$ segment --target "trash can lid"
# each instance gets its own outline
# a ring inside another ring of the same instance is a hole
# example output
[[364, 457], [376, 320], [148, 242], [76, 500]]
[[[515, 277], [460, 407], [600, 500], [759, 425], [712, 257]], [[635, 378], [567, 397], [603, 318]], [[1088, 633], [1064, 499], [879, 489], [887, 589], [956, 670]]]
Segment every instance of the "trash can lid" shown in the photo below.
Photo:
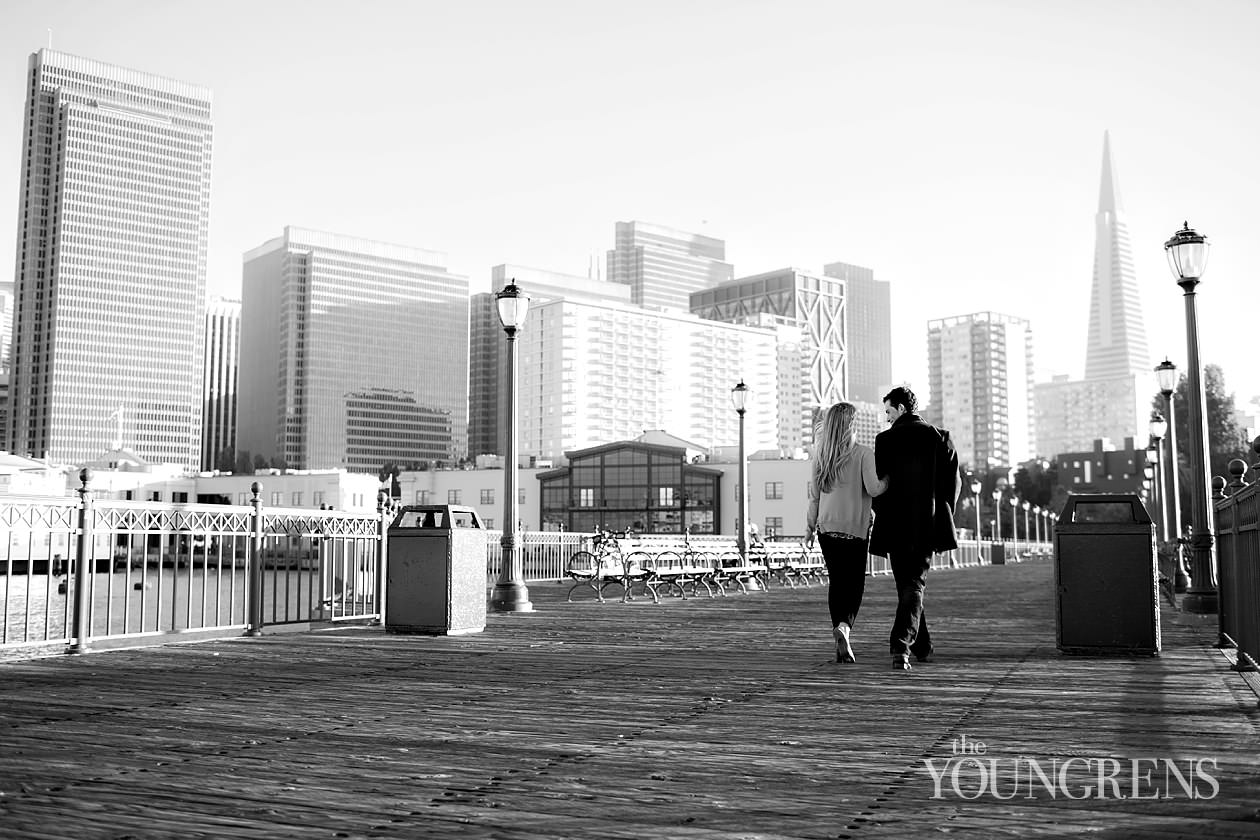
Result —
[[389, 529], [454, 529], [467, 528], [480, 529], [484, 527], [475, 509], [470, 507], [455, 505], [413, 505], [401, 507]]
[[1151, 525], [1152, 521], [1139, 495], [1128, 493], [1118, 494], [1074, 494], [1069, 496], [1060, 514], [1058, 528], [1075, 524], [1126, 524]]

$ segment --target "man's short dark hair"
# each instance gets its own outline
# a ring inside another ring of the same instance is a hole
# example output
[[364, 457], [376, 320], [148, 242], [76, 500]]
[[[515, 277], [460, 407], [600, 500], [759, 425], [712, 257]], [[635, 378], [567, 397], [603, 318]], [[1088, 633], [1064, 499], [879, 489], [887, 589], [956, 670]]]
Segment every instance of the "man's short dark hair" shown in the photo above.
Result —
[[907, 412], [916, 413], [918, 406], [917, 398], [911, 389], [902, 385], [891, 390], [882, 400], [894, 407], [903, 406]]

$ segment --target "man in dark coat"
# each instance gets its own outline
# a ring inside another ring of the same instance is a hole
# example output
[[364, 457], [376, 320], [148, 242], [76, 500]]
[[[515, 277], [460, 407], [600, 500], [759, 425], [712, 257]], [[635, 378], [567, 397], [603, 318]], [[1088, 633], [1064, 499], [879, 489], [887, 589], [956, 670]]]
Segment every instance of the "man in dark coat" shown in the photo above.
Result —
[[909, 388], [896, 387], [884, 397], [884, 411], [892, 426], [875, 437], [876, 473], [890, 483], [887, 491], [874, 500], [875, 517], [870, 545], [871, 554], [889, 557], [898, 593], [898, 606], [889, 642], [895, 669], [910, 670], [909, 654], [922, 662], [928, 661], [933, 649], [923, 607], [926, 574], [930, 570], [932, 553], [957, 549], [953, 512], [962, 484], [957, 454], [948, 432], [926, 423], [917, 413], [917, 398]]

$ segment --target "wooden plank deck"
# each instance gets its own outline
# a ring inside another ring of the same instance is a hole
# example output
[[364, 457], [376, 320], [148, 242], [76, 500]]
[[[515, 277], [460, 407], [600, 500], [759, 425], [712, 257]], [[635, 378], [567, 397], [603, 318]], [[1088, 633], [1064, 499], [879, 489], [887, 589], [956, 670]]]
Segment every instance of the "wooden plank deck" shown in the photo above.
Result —
[[[0, 838], [415, 838], [616, 838], [1117, 837], [1260, 837], [1260, 715], [1253, 690], [1214, 647], [1215, 618], [1164, 612], [1164, 652], [1159, 658], [1070, 658], [1055, 651], [1051, 563], [1040, 562], [931, 573], [927, 595], [938, 659], [907, 674], [892, 671], [885, 650], [895, 595], [890, 578], [872, 578], [854, 637], [857, 665], [834, 664], [823, 587], [651, 603], [563, 603], [564, 586], [533, 586], [534, 615], [492, 616], [485, 634], [454, 638], [403, 636], [357, 627], [0, 664]], [[954, 754], [964, 735], [998, 771], [1000, 800], [980, 784], [979, 763]], [[1052, 782], [1012, 788], [1010, 770], [1034, 758]], [[1104, 759], [1117, 759], [1115, 784], [1088, 795]], [[1167, 761], [1188, 774], [1194, 796], [1167, 775]], [[924, 760], [949, 767], [938, 791]]]

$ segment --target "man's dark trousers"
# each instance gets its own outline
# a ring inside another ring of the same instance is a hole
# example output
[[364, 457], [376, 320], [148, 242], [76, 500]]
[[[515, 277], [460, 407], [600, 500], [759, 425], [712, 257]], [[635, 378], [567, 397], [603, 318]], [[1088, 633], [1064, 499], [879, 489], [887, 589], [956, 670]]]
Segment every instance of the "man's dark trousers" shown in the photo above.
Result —
[[889, 557], [898, 594], [898, 603], [894, 622], [890, 637], [890, 651], [895, 656], [909, 653], [920, 659], [931, 654], [932, 646], [924, 609], [925, 578], [931, 566], [931, 555], [898, 554], [890, 552]]

